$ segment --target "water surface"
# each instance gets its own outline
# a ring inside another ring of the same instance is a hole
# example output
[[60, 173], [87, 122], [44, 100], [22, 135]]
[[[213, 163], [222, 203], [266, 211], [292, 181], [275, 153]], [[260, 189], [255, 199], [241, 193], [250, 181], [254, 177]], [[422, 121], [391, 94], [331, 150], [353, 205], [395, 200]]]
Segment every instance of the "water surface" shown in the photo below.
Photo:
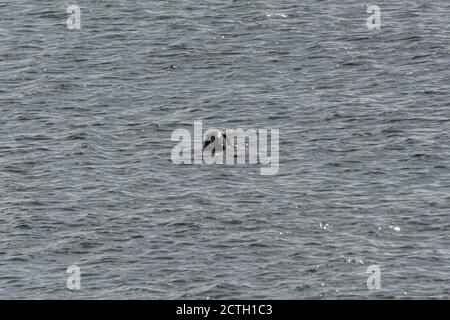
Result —
[[[450, 30], [448, 1], [381, 1], [382, 29], [368, 30], [366, 4], [359, 1], [196, 1], [77, 1], [81, 8], [81, 30], [67, 30], [66, 9], [73, 1], [40, 1], [18, 0], [0, 5], [0, 298], [85, 299], [271, 298], [275, 299], [408, 298], [449, 298], [450, 288], [450, 203], [449, 136]], [[173, 129], [192, 129], [194, 120], [203, 120], [204, 128], [271, 128], [280, 129], [280, 168], [277, 176], [261, 176], [258, 166], [173, 165], [169, 160], [174, 143], [170, 139]], [[82, 268], [81, 291], [66, 289], [67, 267], [74, 264]], [[380, 265], [382, 289], [368, 291], [366, 269], [371, 265]]]

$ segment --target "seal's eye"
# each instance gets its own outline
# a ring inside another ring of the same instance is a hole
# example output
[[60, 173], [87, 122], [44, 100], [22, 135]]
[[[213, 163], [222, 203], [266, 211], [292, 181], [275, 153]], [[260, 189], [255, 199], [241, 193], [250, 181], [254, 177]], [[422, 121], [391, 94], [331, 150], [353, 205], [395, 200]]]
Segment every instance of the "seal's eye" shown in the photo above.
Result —
[[211, 138], [211, 142], [214, 142], [215, 140], [215, 136], [212, 136]]
[[223, 138], [226, 139], [226, 135], [227, 134], [223, 133]]

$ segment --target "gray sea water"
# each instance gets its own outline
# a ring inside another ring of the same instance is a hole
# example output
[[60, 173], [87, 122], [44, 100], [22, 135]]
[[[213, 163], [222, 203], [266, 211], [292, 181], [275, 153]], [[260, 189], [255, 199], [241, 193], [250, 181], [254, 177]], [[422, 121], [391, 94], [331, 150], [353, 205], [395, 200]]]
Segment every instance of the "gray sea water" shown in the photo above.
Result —
[[[185, 299], [271, 298], [276, 299], [327, 299], [450, 298], [450, 100], [450, 1], [347, 1], [191, 0], [177, 1], [111, 0], [45, 1], [17, 0], [0, 2], [0, 299]], [[280, 130], [280, 162], [278, 175], [262, 176], [257, 165], [176, 165], [171, 162], [172, 132], [179, 128], [192, 130], [194, 120], [202, 120], [204, 128], [272, 128]], [[369, 30], [366, 24], [368, 4], [381, 6], [381, 30]], [[81, 30], [68, 30], [66, 7], [75, 4], [81, 7]], [[81, 268], [81, 290], [68, 290], [66, 283], [71, 264]], [[380, 269], [381, 289], [369, 290], [367, 268], [376, 264]]]

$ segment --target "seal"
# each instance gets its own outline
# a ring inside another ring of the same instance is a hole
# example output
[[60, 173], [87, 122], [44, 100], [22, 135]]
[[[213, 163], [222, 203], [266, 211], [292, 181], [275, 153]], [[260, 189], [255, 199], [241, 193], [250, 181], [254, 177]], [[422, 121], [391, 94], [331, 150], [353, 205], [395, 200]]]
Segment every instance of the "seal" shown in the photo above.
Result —
[[221, 130], [213, 129], [214, 130], [209, 130], [205, 135], [203, 141], [204, 141], [203, 146], [203, 152], [207, 151], [211, 151], [211, 155], [214, 157], [219, 152], [223, 153], [227, 150], [226, 149], [230, 147], [230, 143], [225, 132]]

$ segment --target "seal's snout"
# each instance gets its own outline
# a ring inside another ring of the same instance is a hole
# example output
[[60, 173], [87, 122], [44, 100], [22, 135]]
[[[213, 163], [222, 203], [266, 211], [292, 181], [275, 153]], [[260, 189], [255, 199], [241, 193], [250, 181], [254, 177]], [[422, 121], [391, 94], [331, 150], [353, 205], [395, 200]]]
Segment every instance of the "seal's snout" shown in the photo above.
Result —
[[206, 147], [215, 141], [215, 136], [212, 136], [210, 137], [206, 139], [205, 139], [203, 147], [203, 152], [206, 148]]

